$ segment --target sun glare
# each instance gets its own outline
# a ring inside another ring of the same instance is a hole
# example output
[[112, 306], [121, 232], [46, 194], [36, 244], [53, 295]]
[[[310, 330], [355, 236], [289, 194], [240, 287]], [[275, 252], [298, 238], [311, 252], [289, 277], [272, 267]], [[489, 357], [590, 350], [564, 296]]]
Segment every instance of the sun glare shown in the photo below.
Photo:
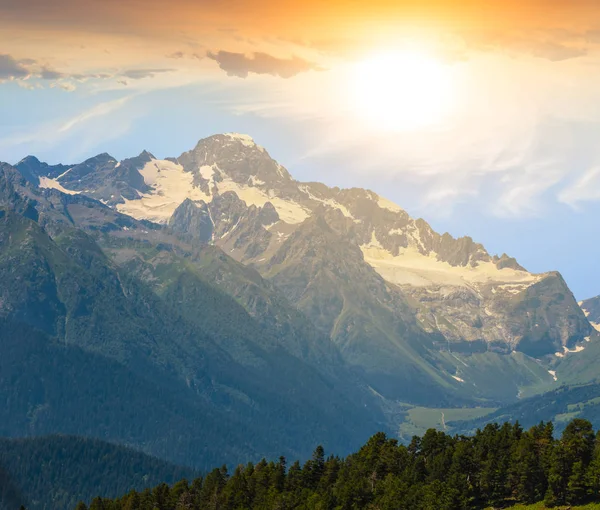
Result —
[[391, 130], [407, 130], [420, 128], [439, 123], [447, 114], [452, 104], [452, 83], [451, 74], [448, 67], [430, 56], [416, 52], [401, 51], [375, 55], [356, 64], [353, 69], [350, 88], [351, 92], [352, 109], [361, 117], [373, 123], [375, 128]]

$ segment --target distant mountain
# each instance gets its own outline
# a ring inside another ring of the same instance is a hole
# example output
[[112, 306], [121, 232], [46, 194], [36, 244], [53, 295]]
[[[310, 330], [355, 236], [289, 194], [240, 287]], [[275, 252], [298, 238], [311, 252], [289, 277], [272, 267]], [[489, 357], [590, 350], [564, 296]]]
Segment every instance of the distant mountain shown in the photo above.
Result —
[[519, 422], [522, 427], [526, 428], [536, 425], [541, 421], [548, 422], [553, 422], [555, 431], [560, 434], [571, 420], [578, 418], [582, 418], [594, 423], [600, 423], [600, 383], [589, 383], [584, 385], [572, 386], [564, 386], [546, 393], [529, 398], [502, 408], [481, 418], [473, 420], [454, 422], [446, 422], [452, 433], [471, 435], [478, 429], [483, 429], [486, 425], [507, 421], [513, 423]]
[[[259, 271], [324, 334], [333, 340], [343, 357], [377, 394], [389, 399], [429, 405], [484, 398], [502, 402], [513, 400], [527, 387], [550, 387], [555, 383], [549, 371], [563, 353], [586, 347], [585, 339], [595, 334], [559, 273], [531, 274], [508, 255], [494, 256], [468, 237], [458, 239], [436, 233], [424, 220], [411, 218], [403, 209], [368, 190], [330, 188], [320, 183], [299, 183], [247, 135], [224, 134], [201, 140], [195, 148], [177, 157], [158, 160], [148, 153], [120, 163], [103, 154], [49, 180], [40, 180], [39, 185], [99, 198], [127, 216], [168, 226], [190, 241], [218, 246], [236, 260]], [[125, 180], [113, 176], [121, 168], [130, 168], [126, 194], [114, 192]]]
[[[344, 365], [328, 338], [320, 338], [305, 318], [270, 291], [257, 272], [240, 268], [240, 274], [247, 273], [248, 282], [239, 288], [240, 299], [259, 304], [265, 309], [259, 320], [250, 315], [240, 303], [199, 276], [203, 267], [219, 268], [240, 265], [215, 248], [207, 247], [208, 253], [191, 253], [174, 235], [122, 215], [87, 197], [34, 188], [11, 167], [3, 166], [0, 182], [0, 245], [0, 363], [4, 376], [0, 381], [0, 394], [7, 404], [1, 407], [0, 434], [9, 436], [46, 434], [56, 432], [102, 437], [136, 446], [164, 458], [201, 467], [220, 461], [236, 462], [287, 451], [290, 456], [305, 457], [317, 442], [329, 443], [343, 452], [376, 429], [385, 428], [384, 417]], [[123, 256], [136, 250], [138, 236], [147, 240], [139, 247], [140, 261], [122, 260], [122, 267], [105, 255]], [[144, 257], [156, 265], [156, 280], [143, 269]], [[104, 240], [105, 252], [95, 240]], [[148, 240], [149, 232], [155, 236], [154, 243]]]
[[[190, 480], [199, 475], [194, 470], [176, 466], [125, 447], [111, 444], [98, 440], [67, 436], [47, 436], [31, 439], [0, 439], [0, 494], [7, 495], [4, 499], [0, 495], [1, 510], [17, 510], [22, 504], [29, 510], [73, 510], [79, 501], [90, 502], [95, 496], [115, 497], [133, 490], [141, 491], [162, 483], [172, 484], [184, 478]], [[8, 479], [11, 485], [5, 484]]]

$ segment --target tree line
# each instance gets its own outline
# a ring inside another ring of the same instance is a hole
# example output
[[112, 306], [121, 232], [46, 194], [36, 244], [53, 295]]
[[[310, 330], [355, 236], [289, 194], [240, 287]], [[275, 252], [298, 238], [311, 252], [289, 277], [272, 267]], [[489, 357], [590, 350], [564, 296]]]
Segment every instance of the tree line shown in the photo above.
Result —
[[409, 445], [403, 445], [381, 433], [375, 435], [357, 452], [345, 458], [326, 456], [323, 447], [316, 447], [311, 459], [303, 464], [296, 462], [288, 466], [285, 458], [269, 462], [263, 459], [256, 464], [239, 465], [231, 472], [224, 466], [192, 481], [183, 480], [171, 486], [164, 483], [142, 492], [133, 491], [117, 499], [94, 498], [88, 507], [81, 501], [75, 510], [151, 510], [328, 509], [435, 510], [476, 509], [542, 502], [548, 507], [566, 504], [573, 505], [600, 500], [600, 433], [595, 433], [590, 421], [575, 418], [564, 430], [559, 440], [553, 437], [553, 424], [543, 422], [525, 431], [518, 423], [490, 424], [472, 436], [452, 436], [430, 428], [422, 437], [414, 437]]

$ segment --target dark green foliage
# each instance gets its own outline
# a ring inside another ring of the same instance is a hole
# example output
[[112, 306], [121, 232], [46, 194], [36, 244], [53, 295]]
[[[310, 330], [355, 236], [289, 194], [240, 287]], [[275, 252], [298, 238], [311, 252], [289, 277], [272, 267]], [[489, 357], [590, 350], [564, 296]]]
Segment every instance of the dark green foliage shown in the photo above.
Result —
[[[174, 462], [206, 469], [217, 461], [238, 462], [281, 453], [306, 458], [317, 441], [346, 453], [380, 427], [379, 413], [366, 407], [360, 399], [352, 400], [345, 385], [348, 379], [328, 374], [278, 345], [233, 298], [196, 278], [173, 282], [172, 292], [162, 296], [130, 272], [113, 264], [89, 234], [71, 227], [52, 237], [36, 222], [6, 210], [0, 217], [0, 436], [17, 437], [58, 433], [97, 437], [133, 446]], [[194, 313], [179, 304], [189, 298], [202, 306]]]
[[296, 461], [287, 471], [285, 458], [276, 463], [263, 460], [256, 464], [240, 465], [230, 474], [225, 466], [212, 471], [204, 479], [199, 478], [190, 484], [185, 480], [171, 487], [163, 484], [142, 493], [132, 492], [118, 499], [95, 500], [93, 508], [114, 510], [178, 510], [184, 508], [194, 510], [288, 509], [351, 510], [365, 508], [387, 510], [462, 510], [505, 507], [518, 503], [545, 501], [548, 506], [583, 503], [600, 500], [598, 488], [600, 457], [600, 437], [595, 436], [590, 423], [584, 420], [575, 420], [567, 426], [559, 441], [554, 439], [552, 423], [542, 423], [526, 431], [518, 424], [488, 425], [471, 437], [449, 435], [431, 429], [421, 438], [416, 436], [407, 447], [381, 433], [374, 435], [358, 452], [343, 459], [331, 456], [326, 458], [322, 446], [316, 448], [311, 459], [302, 466]]
[[3, 467], [1, 457], [0, 458], [0, 510], [16, 510], [24, 500], [24, 498], [7, 470]]
[[596, 401], [600, 393], [600, 383], [594, 382], [575, 386], [562, 386], [558, 389], [522, 400], [517, 403], [509, 405], [483, 417], [459, 422], [447, 422], [454, 432], [469, 434], [478, 428], [482, 428], [490, 423], [506, 421], [521, 423], [525, 427], [530, 427], [541, 421], [554, 421], [557, 432], [562, 432], [567, 422], [557, 420], [558, 415], [571, 415], [572, 418], [577, 417], [586, 419], [596, 426], [600, 426], [600, 402]]
[[98, 440], [68, 436], [48, 436], [31, 439], [0, 439], [0, 465], [4, 466], [4, 470], [0, 469], [0, 501], [4, 501], [6, 509], [17, 510], [20, 504], [25, 504], [29, 510], [59, 510], [75, 507], [79, 510], [87, 510], [85, 503], [100, 494], [114, 497], [132, 489], [141, 490], [165, 481], [171, 484], [184, 477], [192, 478], [196, 475], [192, 469], [179, 467], [122, 446], [115, 445]]

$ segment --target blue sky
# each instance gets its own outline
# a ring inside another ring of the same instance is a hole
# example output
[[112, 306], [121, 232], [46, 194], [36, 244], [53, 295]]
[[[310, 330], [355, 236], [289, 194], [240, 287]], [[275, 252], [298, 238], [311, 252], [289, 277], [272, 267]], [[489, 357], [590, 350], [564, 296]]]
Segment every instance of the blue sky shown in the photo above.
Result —
[[[175, 95], [171, 89], [154, 91], [119, 102], [130, 97], [129, 92], [111, 91], [89, 96], [85, 90], [71, 94], [58, 89], [32, 91], [8, 83], [3, 86], [3, 100], [0, 107], [0, 159], [15, 163], [30, 152], [51, 163], [73, 163], [102, 152], [108, 152], [119, 159], [134, 155], [146, 148], [158, 157], [176, 156], [194, 146], [198, 139], [215, 133], [235, 131], [250, 134], [300, 180], [320, 180], [332, 186], [369, 188], [397, 202], [412, 215], [426, 218], [438, 232], [449, 231], [453, 236], [469, 235], [486, 246], [491, 253], [508, 253], [530, 270], [536, 272], [559, 270], [579, 300], [600, 294], [600, 280], [597, 276], [600, 241], [598, 222], [600, 207], [599, 201], [589, 201], [575, 208], [554, 198], [551, 190], [540, 200], [539, 208], [513, 215], [499, 214], [491, 204], [495, 196], [484, 181], [477, 194], [442, 202], [423, 202], [422, 197], [430, 187], [436, 187], [436, 175], [421, 180], [406, 172], [395, 173], [385, 162], [365, 172], [351, 149], [311, 156], [310, 152], [322, 141], [315, 140], [313, 120], [265, 117], [251, 113], [233, 113], [217, 101], [218, 93], [200, 91], [197, 86], [183, 86]], [[82, 120], [58, 137], [38, 138], [38, 133], [53, 133], [55, 126], [104, 104], [117, 102], [114, 108]], [[397, 132], [394, 137], [400, 140], [405, 134]]]
[[193, 147], [199, 139], [220, 132], [247, 132], [299, 180], [318, 180], [332, 186], [369, 188], [396, 202], [414, 216], [426, 219], [437, 231], [474, 237], [492, 253], [508, 253], [533, 272], [560, 270], [579, 300], [600, 294], [597, 270], [600, 248], [600, 25], [599, 5], [591, 1], [557, 2], [490, 2], [479, 10], [448, 0], [422, 3], [438, 10], [428, 23], [408, 18], [396, 2], [375, 1], [367, 17], [358, 3], [344, 19], [345, 9], [323, 10], [321, 3], [307, 2], [302, 17], [287, 15], [288, 5], [259, 1], [248, 13], [238, 0], [231, 0], [230, 12], [181, 0], [168, 12], [160, 0], [148, 0], [142, 19], [135, 1], [109, 2], [94, 17], [95, 2], [60, 0], [45, 9], [34, 8], [38, 0], [25, 0], [0, 7], [0, 160], [15, 163], [29, 153], [51, 163], [73, 163], [105, 151], [120, 159], [148, 150], [158, 157], [175, 156]]

